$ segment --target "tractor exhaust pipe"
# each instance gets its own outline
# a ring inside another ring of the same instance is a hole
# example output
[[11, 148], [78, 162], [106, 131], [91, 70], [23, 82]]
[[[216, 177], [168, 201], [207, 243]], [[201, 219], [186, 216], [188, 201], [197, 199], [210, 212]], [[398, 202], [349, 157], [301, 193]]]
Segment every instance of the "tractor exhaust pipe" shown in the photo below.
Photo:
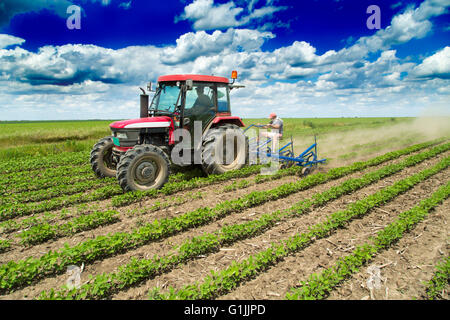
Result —
[[143, 93], [140, 96], [140, 118], [145, 118], [149, 116], [148, 108], [149, 102], [149, 95], [145, 93], [145, 90], [141, 88], [139, 89], [141, 89]]

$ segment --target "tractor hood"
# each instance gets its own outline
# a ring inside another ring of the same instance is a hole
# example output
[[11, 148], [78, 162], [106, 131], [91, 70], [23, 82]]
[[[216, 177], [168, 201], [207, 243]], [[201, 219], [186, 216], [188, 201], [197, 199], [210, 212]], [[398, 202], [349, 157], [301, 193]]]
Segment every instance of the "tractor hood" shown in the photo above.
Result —
[[157, 116], [159, 117], [154, 117], [140, 118], [127, 120], [117, 121], [110, 124], [110, 127], [116, 129], [129, 129], [152, 128], [169, 128], [173, 129], [173, 122], [171, 118], [166, 116]]

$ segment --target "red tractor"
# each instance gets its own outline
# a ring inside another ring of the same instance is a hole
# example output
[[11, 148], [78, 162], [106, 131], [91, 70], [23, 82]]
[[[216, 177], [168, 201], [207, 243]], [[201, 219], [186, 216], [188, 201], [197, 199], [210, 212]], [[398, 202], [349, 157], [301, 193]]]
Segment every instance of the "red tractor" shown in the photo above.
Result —
[[[115, 122], [110, 124], [112, 135], [102, 139], [95, 144], [91, 152], [90, 161], [93, 170], [98, 177], [117, 177], [120, 185], [124, 191], [153, 189], [162, 187], [167, 182], [172, 165], [191, 165], [193, 157], [206, 174], [222, 173], [243, 167], [248, 159], [248, 142], [241, 128], [245, 126], [239, 117], [231, 116], [229, 92], [234, 88], [243, 87], [234, 84], [236, 72], [232, 72], [233, 83], [224, 77], [201, 75], [168, 75], [159, 77], [156, 90], [149, 107], [149, 97], [142, 88], [140, 118]], [[174, 150], [178, 156], [188, 155], [189, 161], [180, 164], [173, 160]], [[179, 140], [178, 128], [192, 137], [197, 137], [197, 139], [185, 139], [185, 135]], [[232, 157], [224, 156], [231, 151]], [[184, 147], [176, 149], [181, 142]], [[222, 158], [215, 156], [223, 152]], [[150, 83], [148, 90], [152, 91]], [[235, 137], [245, 137], [242, 140]]]

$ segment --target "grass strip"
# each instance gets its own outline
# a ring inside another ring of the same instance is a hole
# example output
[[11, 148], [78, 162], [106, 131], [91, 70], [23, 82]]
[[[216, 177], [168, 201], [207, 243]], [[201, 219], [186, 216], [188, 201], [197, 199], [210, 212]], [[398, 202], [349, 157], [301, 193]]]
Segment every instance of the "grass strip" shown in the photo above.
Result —
[[[443, 202], [450, 194], [450, 181], [447, 184], [442, 186], [428, 198], [420, 202], [420, 204], [411, 209], [400, 214], [395, 221], [391, 223], [378, 233], [377, 237], [369, 242], [359, 246], [349, 255], [338, 260], [334, 266], [326, 269], [320, 273], [310, 275], [306, 281], [302, 281], [298, 288], [293, 288], [286, 294], [286, 298], [292, 300], [310, 300], [323, 299], [339, 284], [353, 274], [359, 271], [359, 268], [369, 261], [383, 250], [387, 249], [394, 243], [403, 237], [404, 234], [410, 230], [430, 213], [430, 211]], [[442, 286], [448, 285], [449, 273], [449, 258], [442, 268], [438, 269], [437, 276], [431, 282], [431, 295], [434, 296], [440, 291], [442, 291]]]

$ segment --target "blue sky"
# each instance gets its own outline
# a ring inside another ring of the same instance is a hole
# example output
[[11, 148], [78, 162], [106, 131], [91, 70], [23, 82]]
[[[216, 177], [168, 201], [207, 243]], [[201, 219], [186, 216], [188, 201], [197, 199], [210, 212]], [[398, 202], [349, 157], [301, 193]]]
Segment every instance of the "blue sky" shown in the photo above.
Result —
[[[388, 1], [313, 0], [309, 1], [259, 0], [169, 0], [163, 1], [119, 0], [0, 0], [0, 120], [91, 119], [133, 118], [139, 115], [138, 88], [164, 74], [191, 73], [230, 76], [232, 70], [238, 70], [239, 81], [247, 87], [232, 92], [232, 109], [234, 114], [244, 117], [265, 117], [273, 111], [284, 117], [399, 116], [418, 116], [431, 109], [450, 110], [450, 14], [450, 0]], [[80, 29], [68, 29], [66, 25], [69, 5], [77, 5], [82, 9]], [[366, 22], [370, 15], [365, 11], [373, 3], [380, 8], [381, 25], [379, 30], [367, 28]]]

